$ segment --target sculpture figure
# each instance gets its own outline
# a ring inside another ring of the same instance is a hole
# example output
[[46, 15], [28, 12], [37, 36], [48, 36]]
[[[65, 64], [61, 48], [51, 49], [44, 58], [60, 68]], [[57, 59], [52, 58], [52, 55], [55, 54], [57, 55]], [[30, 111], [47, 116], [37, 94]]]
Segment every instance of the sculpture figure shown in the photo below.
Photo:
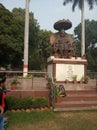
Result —
[[52, 47], [53, 51], [53, 53], [57, 53], [61, 58], [63, 56], [67, 58], [69, 55], [70, 54], [73, 56], [75, 56], [76, 46], [71, 35], [66, 33], [65, 30], [66, 30], [72, 27], [72, 23], [68, 20], [63, 20], [65, 19], [61, 20], [55, 23], [54, 26], [55, 29], [59, 31], [58, 32], [53, 34], [54, 35], [51, 35], [50, 39], [50, 43]]

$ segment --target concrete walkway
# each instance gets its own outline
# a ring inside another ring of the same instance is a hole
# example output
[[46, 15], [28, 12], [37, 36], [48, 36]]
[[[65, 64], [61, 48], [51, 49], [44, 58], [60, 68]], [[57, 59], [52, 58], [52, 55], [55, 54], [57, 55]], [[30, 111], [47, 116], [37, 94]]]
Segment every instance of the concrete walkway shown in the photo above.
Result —
[[96, 80], [88, 80], [90, 81], [86, 84], [82, 83], [83, 84], [77, 83], [75, 84], [71, 83], [63, 84], [66, 90], [92, 90], [96, 88], [97, 87], [96, 84]]
[[[40, 78], [36, 77], [33, 79], [18, 79], [20, 83], [20, 84], [17, 85], [17, 90], [42, 90], [40, 91], [45, 90], [47, 90], [47, 84], [46, 86], [47, 82], [46, 78], [44, 78], [38, 77]], [[92, 90], [96, 88], [97, 87], [96, 84], [96, 80], [95, 79], [93, 80], [89, 80], [88, 84], [81, 83], [83, 84], [78, 83], [74, 84], [75, 83], [63, 83], [63, 84], [66, 90]], [[13, 80], [9, 78], [9, 80], [8, 78], [6, 84], [7, 88], [11, 89], [9, 88], [11, 88], [10, 81], [11, 80]], [[62, 83], [58, 83], [61, 84], [62, 84]]]

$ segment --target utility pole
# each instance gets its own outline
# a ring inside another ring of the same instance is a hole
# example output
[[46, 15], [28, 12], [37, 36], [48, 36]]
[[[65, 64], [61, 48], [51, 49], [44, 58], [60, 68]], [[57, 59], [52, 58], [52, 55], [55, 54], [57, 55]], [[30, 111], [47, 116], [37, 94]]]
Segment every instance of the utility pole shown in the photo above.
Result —
[[23, 77], [26, 77], [28, 73], [28, 55], [29, 41], [29, 0], [26, 0], [25, 7], [25, 26], [24, 39], [24, 60], [23, 73]]

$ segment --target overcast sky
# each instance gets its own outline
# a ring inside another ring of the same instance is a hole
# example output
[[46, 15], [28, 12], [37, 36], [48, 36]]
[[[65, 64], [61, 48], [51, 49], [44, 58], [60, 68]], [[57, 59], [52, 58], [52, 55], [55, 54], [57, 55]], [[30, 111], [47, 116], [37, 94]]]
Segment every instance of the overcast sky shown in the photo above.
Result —
[[[74, 28], [81, 22], [81, 11], [76, 7], [74, 12], [72, 12], [72, 6], [73, 5], [69, 4], [65, 6], [63, 6], [63, 0], [30, 0], [30, 12], [33, 12], [34, 14], [34, 18], [37, 19], [41, 29], [52, 30], [50, 31], [56, 32], [56, 30], [54, 30], [53, 25], [56, 21], [64, 19], [69, 19], [72, 23], [73, 24], [72, 28], [67, 31], [69, 33], [73, 33]], [[0, 0], [0, 4], [1, 2], [5, 7], [11, 11], [12, 9], [16, 7], [19, 8], [17, 7], [25, 8], [25, 0]], [[87, 7], [87, 3], [85, 3], [85, 18], [88, 19], [92, 20], [92, 19], [97, 21], [97, 5], [96, 7], [95, 5], [93, 10], [89, 10], [88, 5]]]

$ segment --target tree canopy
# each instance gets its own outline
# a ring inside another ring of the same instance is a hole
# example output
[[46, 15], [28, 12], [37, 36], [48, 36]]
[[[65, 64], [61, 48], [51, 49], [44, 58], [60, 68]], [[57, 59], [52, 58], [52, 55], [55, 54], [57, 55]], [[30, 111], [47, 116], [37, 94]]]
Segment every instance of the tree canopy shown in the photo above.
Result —
[[[89, 21], [91, 20], [86, 20], [85, 23], [86, 24], [85, 28], [85, 32], [86, 36], [85, 34], [86, 40], [85, 38], [86, 49], [86, 53], [88, 61], [88, 69], [93, 71], [97, 71], [97, 57], [96, 59], [97, 55], [97, 21], [93, 20]], [[78, 50], [79, 55], [80, 53], [81, 48], [80, 50], [81, 42], [81, 22], [74, 30], [74, 31], [76, 38], [77, 44], [79, 49]]]
[[[11, 12], [5, 8], [1, 3], [0, 5], [0, 66], [6, 67], [9, 65], [11, 65], [12, 69], [18, 70], [23, 69], [23, 62], [24, 44], [24, 33], [25, 13], [25, 9], [19, 8], [14, 8]], [[50, 43], [49, 45], [49, 40], [50, 36], [52, 33], [51, 31], [43, 30], [41, 30], [38, 22], [34, 17], [34, 15], [31, 11], [29, 14], [30, 18], [29, 16], [29, 70], [42, 70], [46, 69], [47, 61], [47, 59], [51, 54], [52, 53]], [[97, 27], [97, 21], [91, 20], [92, 21], [86, 20], [85, 22], [86, 24], [85, 29], [86, 37], [85, 41], [86, 45], [86, 53], [88, 60], [88, 69], [93, 71], [97, 71]], [[77, 43], [77, 51], [79, 55], [80, 53], [81, 49], [81, 22], [74, 30], [75, 35], [75, 39]]]
[[[69, 3], [72, 3], [72, 10], [74, 11], [76, 6], [78, 6], [81, 10], [82, 8], [82, 0], [64, 0], [63, 5], [65, 5]], [[86, 1], [88, 4], [90, 9], [92, 9], [93, 8], [96, 3], [97, 5], [97, 0], [83, 0]]]
[[[22, 69], [23, 65], [23, 61], [24, 45], [24, 34], [25, 16], [25, 9], [19, 8], [14, 8], [11, 12], [5, 8], [1, 3], [0, 6], [0, 62], [0, 66], [6, 67], [9, 65], [11, 65], [12, 69]], [[49, 52], [46, 51], [49, 45], [49, 36], [51, 32], [47, 31], [44, 31], [40, 30], [40, 28], [39, 24], [35, 18], [34, 19], [34, 15], [31, 11], [29, 14], [29, 69], [42, 69], [44, 65], [43, 64], [40, 59], [41, 56], [39, 54], [39, 48], [40, 44], [43, 45], [43, 44], [47, 46], [45, 47], [43, 47], [42, 50], [42, 60], [46, 58], [43, 57], [47, 57]]]

